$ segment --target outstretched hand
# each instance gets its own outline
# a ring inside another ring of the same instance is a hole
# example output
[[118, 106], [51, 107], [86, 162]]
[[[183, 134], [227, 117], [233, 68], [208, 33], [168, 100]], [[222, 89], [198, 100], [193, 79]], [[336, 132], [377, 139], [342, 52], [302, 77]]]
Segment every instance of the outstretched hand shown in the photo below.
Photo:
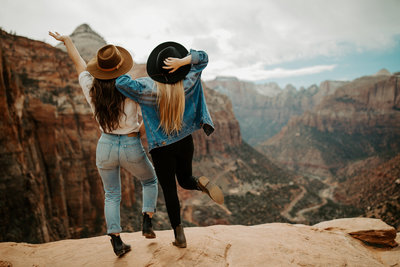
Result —
[[49, 35], [56, 39], [57, 40], [65, 43], [65, 41], [68, 37], [69, 36], [61, 35], [57, 32], [54, 32], [54, 33], [50, 31], [49, 30]]
[[164, 69], [170, 70], [169, 73], [173, 73], [174, 72], [182, 66], [184, 65], [182, 59], [169, 57], [170, 58], [166, 58], [163, 63], [167, 66], [163, 66]]
[[71, 39], [68, 35], [62, 35], [57, 32], [53, 32], [49, 31], [49, 35], [51, 36], [55, 39], [59, 41], [63, 42], [67, 50], [67, 52], [69, 56], [72, 60], [75, 66], [77, 73], [79, 74], [85, 70], [86, 70], [86, 63], [80, 55], [79, 52], [75, 46]]

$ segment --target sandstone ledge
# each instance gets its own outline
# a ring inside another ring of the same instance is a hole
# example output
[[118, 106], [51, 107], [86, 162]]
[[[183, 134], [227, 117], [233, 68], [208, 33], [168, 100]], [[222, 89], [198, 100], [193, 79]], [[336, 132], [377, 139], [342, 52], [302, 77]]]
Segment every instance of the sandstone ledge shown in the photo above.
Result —
[[[113, 254], [108, 236], [101, 236], [87, 239], [67, 240], [35, 245], [24, 243], [0, 243], [0, 266], [5, 266], [9, 263], [13, 266], [159, 266], [283, 266], [399, 266], [400, 260], [400, 248], [375, 248], [353, 238], [344, 231], [325, 230], [319, 227], [313, 226], [274, 223], [252, 226], [224, 226], [220, 225], [205, 227], [184, 228], [189, 246], [185, 249], [179, 249], [171, 245], [173, 234], [172, 230], [162, 231], [156, 231], [157, 238], [152, 240], [143, 238], [140, 232], [122, 234], [123, 240], [132, 245], [132, 251], [119, 259]], [[358, 221], [356, 219], [350, 219], [346, 222]], [[396, 240], [400, 239], [399, 233]]]
[[381, 246], [394, 247], [398, 246], [397, 242], [395, 241], [396, 237], [396, 229], [393, 227], [388, 225], [379, 219], [365, 218], [344, 218], [330, 221], [322, 222], [313, 226], [319, 228], [326, 230], [333, 231], [342, 231], [356, 238], [372, 245], [377, 245]]

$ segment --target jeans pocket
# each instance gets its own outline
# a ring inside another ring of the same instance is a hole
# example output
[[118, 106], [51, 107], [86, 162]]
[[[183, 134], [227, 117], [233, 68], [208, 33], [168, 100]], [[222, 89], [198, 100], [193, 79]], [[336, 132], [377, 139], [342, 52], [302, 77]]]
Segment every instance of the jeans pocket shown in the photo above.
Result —
[[137, 144], [130, 144], [132, 145], [127, 145], [124, 147], [124, 151], [126, 156], [127, 162], [132, 163], [136, 163], [142, 161], [146, 155], [142, 146]]
[[99, 142], [97, 145], [96, 154], [96, 165], [100, 165], [109, 160], [112, 147], [112, 144]]

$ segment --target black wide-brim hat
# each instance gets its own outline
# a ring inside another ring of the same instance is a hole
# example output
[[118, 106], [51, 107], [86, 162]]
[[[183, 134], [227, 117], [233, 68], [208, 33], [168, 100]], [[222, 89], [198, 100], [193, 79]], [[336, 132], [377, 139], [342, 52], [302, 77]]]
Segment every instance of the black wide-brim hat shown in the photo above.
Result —
[[182, 58], [186, 57], [189, 53], [187, 49], [182, 45], [175, 42], [170, 41], [159, 44], [150, 54], [147, 61], [147, 67], [146, 65], [148, 75], [154, 80], [161, 83], [172, 84], [176, 83], [185, 78], [190, 70], [191, 66], [190, 64], [182, 66], [173, 73], [169, 73], [170, 69], [163, 69], [164, 64], [164, 60], [169, 57], [178, 58]]

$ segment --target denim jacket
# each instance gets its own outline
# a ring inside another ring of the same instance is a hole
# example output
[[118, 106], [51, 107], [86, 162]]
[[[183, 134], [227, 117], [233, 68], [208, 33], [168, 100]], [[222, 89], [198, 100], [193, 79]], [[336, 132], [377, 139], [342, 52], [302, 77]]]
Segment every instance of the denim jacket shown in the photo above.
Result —
[[117, 78], [116, 83], [117, 89], [124, 95], [139, 103], [141, 107], [144, 122], [149, 146], [149, 150], [171, 144], [180, 140], [191, 134], [202, 127], [204, 131], [209, 136], [214, 130], [214, 126], [208, 110], [201, 82], [201, 72], [207, 66], [208, 60], [208, 55], [203, 51], [190, 50], [190, 54], [192, 55], [190, 71], [183, 81], [185, 93], [185, 109], [183, 117], [183, 123], [182, 128], [178, 133], [174, 133], [170, 135], [166, 134], [160, 125], [160, 121], [158, 112], [157, 95], [157, 88], [155, 83], [150, 77], [139, 78], [134, 80], [128, 75], [123, 75]]

